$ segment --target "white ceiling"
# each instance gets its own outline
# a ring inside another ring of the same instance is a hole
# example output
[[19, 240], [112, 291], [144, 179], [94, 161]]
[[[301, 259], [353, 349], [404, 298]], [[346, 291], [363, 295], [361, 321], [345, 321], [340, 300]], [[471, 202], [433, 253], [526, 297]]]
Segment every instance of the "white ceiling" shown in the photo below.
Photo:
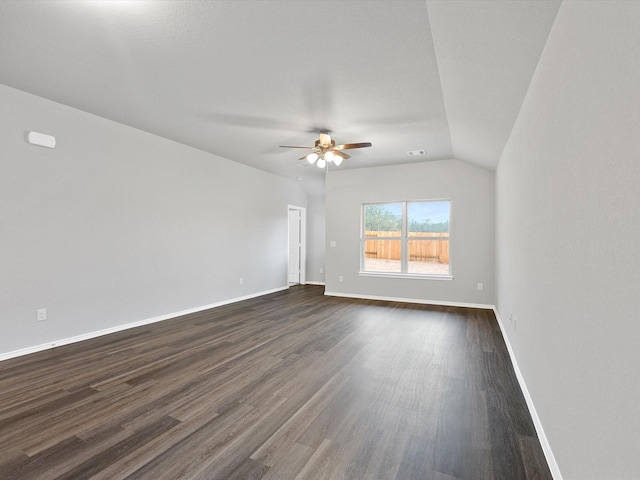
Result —
[[[372, 141], [373, 147], [349, 152], [353, 156], [340, 169], [454, 158], [494, 170], [518, 114], [561, 1], [465, 1], [283, 0], [244, 1], [2, 0], [0, 4], [0, 83], [289, 178], [303, 177], [301, 182], [311, 194], [322, 193], [324, 173], [315, 167], [300, 167], [297, 160], [305, 151], [281, 149], [278, 145], [313, 145], [320, 129], [329, 129], [338, 143]], [[426, 149], [425, 157], [408, 157], [406, 151]]]

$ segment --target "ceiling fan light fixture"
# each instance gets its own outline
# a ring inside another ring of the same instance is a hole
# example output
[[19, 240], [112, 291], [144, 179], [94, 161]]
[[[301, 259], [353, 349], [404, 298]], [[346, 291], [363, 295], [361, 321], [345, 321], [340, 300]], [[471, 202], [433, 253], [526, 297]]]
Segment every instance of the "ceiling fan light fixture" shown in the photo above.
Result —
[[308, 155], [307, 155], [306, 159], [310, 164], [314, 164], [317, 161], [319, 157], [317, 153], [312, 153]]
[[334, 160], [338, 157], [331, 151], [327, 151], [324, 155], [325, 160], [329, 162], [336, 161]]
[[317, 162], [318, 169], [319, 168], [325, 168], [326, 164], [327, 164], [326, 160], [322, 157], [320, 157]]
[[343, 159], [342, 157], [338, 155], [334, 155], [333, 161], [336, 166], [338, 166], [342, 163]]

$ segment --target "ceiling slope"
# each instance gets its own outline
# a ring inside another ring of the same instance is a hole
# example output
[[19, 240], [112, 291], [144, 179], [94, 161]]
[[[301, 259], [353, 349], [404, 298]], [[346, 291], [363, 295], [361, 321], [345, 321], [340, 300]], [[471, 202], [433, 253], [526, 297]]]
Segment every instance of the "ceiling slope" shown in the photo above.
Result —
[[496, 168], [520, 109], [560, 5], [560, 0], [546, 1], [492, 1], [462, 0], [454, 1], [427, 1], [442, 87], [455, 158], [492, 170]]
[[[513, 125], [554, 18], [558, 2], [532, 1], [449, 2], [352, 0], [324, 1], [125, 1], [3, 0], [0, 4], [0, 83], [28, 92], [261, 169], [291, 178], [300, 178], [311, 193], [321, 193], [324, 175], [317, 167], [299, 167], [300, 150], [280, 149], [278, 145], [312, 145], [321, 130], [330, 130], [337, 143], [372, 141], [373, 147], [356, 151], [340, 168], [353, 168], [455, 157], [493, 170]], [[408, 157], [408, 150], [425, 150], [425, 157]]]

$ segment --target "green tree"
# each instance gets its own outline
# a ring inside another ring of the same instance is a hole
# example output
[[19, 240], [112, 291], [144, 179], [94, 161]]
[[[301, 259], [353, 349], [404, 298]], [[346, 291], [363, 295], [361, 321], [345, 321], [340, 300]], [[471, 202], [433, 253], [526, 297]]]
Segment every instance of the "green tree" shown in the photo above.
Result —
[[368, 231], [397, 231], [401, 230], [401, 216], [394, 213], [383, 205], [365, 205], [365, 229]]
[[414, 232], [437, 232], [437, 233], [449, 231], [449, 222], [447, 221], [435, 223], [430, 220], [432, 219], [427, 219], [423, 221], [411, 220], [409, 222], [409, 231]]

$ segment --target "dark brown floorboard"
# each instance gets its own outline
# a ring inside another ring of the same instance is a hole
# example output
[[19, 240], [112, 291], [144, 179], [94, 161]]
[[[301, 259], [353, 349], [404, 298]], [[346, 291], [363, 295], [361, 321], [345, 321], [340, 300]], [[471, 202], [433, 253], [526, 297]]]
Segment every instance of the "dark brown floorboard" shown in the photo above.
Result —
[[552, 479], [492, 311], [326, 297], [321, 286], [297, 286], [289, 290], [6, 361], [0, 363], [0, 479], [250, 479], [485, 480]]

